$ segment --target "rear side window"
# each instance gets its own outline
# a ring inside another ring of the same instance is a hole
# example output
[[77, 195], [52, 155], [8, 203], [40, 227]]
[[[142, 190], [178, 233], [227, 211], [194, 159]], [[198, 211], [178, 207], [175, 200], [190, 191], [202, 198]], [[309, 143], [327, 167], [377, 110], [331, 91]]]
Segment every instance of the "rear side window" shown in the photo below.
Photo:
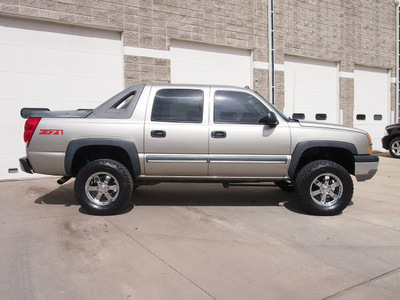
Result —
[[166, 122], [200, 123], [202, 123], [203, 117], [203, 108], [204, 96], [202, 90], [182, 89], [165, 89], [157, 91], [154, 101], [151, 117], [151, 121]]
[[216, 91], [214, 102], [214, 123], [226, 123], [249, 124], [259, 124], [261, 119], [265, 117], [269, 111], [258, 99], [251, 95], [243, 92], [227, 91]]

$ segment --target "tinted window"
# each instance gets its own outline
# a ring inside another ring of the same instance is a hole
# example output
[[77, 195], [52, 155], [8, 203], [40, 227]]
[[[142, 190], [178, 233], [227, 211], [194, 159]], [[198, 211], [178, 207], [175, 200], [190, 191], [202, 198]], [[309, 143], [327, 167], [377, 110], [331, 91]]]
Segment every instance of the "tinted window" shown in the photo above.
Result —
[[202, 123], [203, 114], [203, 91], [199, 90], [181, 89], [165, 89], [157, 91], [154, 101], [151, 117], [151, 121], [168, 122]]
[[383, 119], [382, 115], [378, 114], [375, 114], [374, 116], [374, 120], [379, 121], [381, 121]]
[[316, 114], [315, 118], [317, 119], [315, 120], [326, 120], [327, 119], [327, 115], [325, 114]]
[[259, 124], [260, 120], [266, 116], [268, 111], [269, 111], [258, 99], [251, 95], [243, 92], [225, 91], [218, 91], [215, 93], [214, 110], [214, 123], [228, 123], [251, 124]]
[[300, 120], [304, 120], [305, 118], [305, 114], [301, 113], [293, 113], [292, 116], [293, 119]]
[[366, 115], [364, 114], [357, 114], [356, 119], [359, 120], [366, 120]]

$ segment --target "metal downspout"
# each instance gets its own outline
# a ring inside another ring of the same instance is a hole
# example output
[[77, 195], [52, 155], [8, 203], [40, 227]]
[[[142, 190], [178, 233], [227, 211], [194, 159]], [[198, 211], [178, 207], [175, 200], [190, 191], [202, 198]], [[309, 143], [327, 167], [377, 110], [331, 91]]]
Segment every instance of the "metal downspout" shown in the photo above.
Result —
[[273, 0], [269, 0], [268, 7], [268, 17], [269, 15], [268, 24], [268, 29], [269, 33], [268, 37], [269, 39], [269, 93], [272, 104], [275, 104], [275, 74], [274, 70], [275, 68], [274, 64], [275, 60], [274, 45], [274, 2]]
[[395, 118], [394, 123], [400, 123], [400, 113], [399, 92], [399, 75], [400, 77], [399, 70], [400, 66], [399, 65], [399, 54], [400, 56], [399, 49], [399, 43], [400, 41], [399, 36], [400, 32], [399, 30], [400, 22], [399, 24], [400, 12], [400, 0], [395, 0], [396, 10], [396, 40], [395, 38], [396, 44], [396, 91], [395, 95], [396, 101], [395, 114]]

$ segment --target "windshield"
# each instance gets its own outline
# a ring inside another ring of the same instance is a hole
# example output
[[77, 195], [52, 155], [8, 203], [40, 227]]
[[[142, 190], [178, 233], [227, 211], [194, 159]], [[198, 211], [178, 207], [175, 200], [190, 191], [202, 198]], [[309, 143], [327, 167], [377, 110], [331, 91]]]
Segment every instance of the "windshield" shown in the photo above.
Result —
[[288, 122], [292, 120], [289, 118], [274, 105], [260, 94], [256, 91], [255, 91], [257, 94], [258, 95], [272, 107], [275, 111], [277, 113], [284, 119]]

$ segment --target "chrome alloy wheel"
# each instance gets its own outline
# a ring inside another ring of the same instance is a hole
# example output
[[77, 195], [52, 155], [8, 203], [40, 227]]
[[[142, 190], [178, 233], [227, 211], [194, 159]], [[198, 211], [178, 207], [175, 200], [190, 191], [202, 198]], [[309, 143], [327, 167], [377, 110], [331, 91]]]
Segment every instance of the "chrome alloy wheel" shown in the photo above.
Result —
[[115, 177], [110, 174], [106, 172], [98, 172], [89, 177], [85, 185], [85, 191], [87, 196], [90, 201], [97, 205], [108, 205], [115, 201], [119, 194], [119, 190], [120, 190], [118, 182]]
[[399, 156], [400, 156], [400, 140], [397, 140], [393, 142], [391, 146], [391, 151], [394, 155]]
[[313, 201], [317, 204], [323, 206], [332, 206], [338, 202], [343, 193], [343, 185], [340, 179], [336, 176], [330, 173], [326, 173], [320, 175], [314, 179], [310, 187], [310, 194]]

